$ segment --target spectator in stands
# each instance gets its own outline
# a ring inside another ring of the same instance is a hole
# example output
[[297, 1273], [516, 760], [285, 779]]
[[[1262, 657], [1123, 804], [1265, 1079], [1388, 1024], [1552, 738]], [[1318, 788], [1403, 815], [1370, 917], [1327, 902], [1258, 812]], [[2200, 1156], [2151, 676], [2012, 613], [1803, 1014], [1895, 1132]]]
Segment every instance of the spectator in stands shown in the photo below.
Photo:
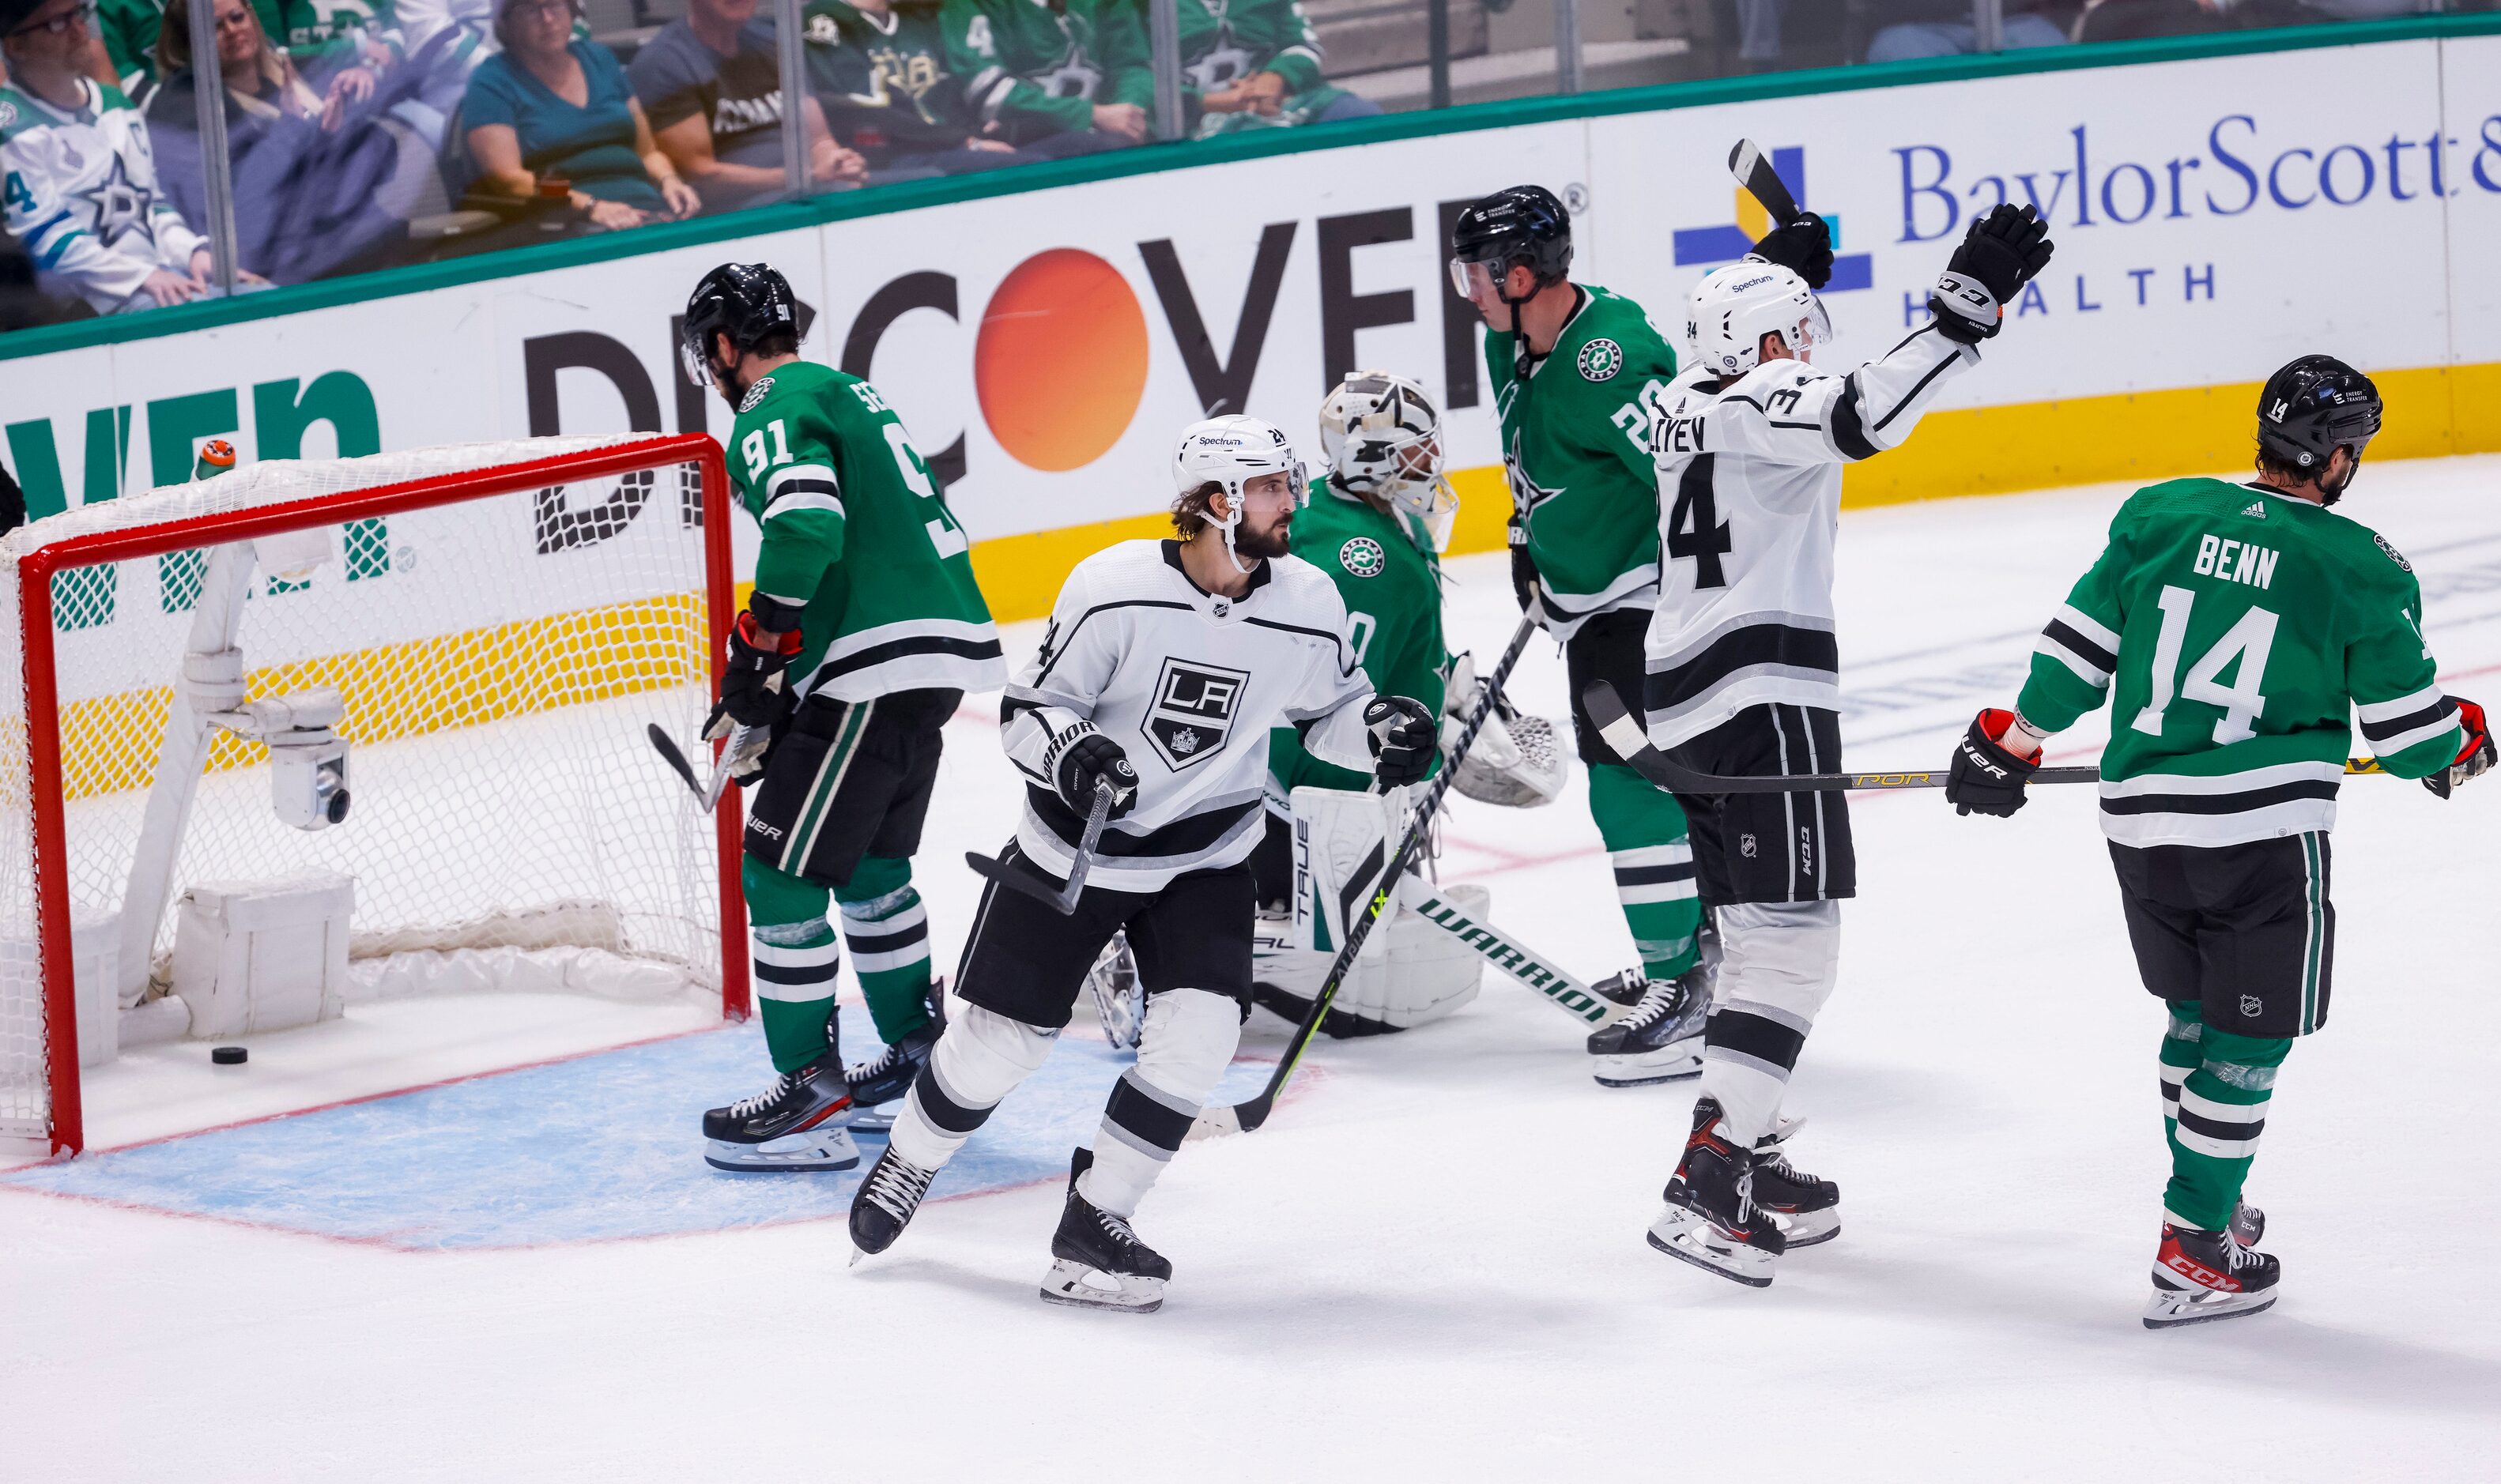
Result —
[[[755, 20], [757, 0], [689, 0], [686, 15], [666, 24], [637, 53], [628, 74], [662, 151], [702, 195], [707, 212], [732, 210], [780, 193], [785, 186], [782, 134], [784, 105], [774, 29]], [[817, 99], [804, 93], [800, 100], [809, 147], [809, 172], [816, 184], [856, 186], [868, 177], [864, 158], [835, 142]]]
[[95, 12], [95, 24], [122, 90], [143, 106], [156, 82], [155, 53], [162, 16], [163, 0], [100, 0]]
[[[1974, 53], [1978, 47], [1970, 0], [1872, 0], [1868, 20], [1877, 28], [1868, 47], [1866, 60], [1872, 63]], [[2040, 13], [2046, 0], [2004, 0], [2001, 33], [2004, 50], [2065, 45], [2069, 37], [2057, 23]]]
[[159, 187], [146, 121], [117, 87], [96, 82], [83, 71], [94, 48], [84, 0], [0, 0], [0, 57], [5, 57], [10, 85], [0, 91], [0, 180], [5, 180], [5, 224], [33, 256], [45, 291], [76, 294], [102, 314], [181, 303], [205, 291], [212, 267], [210, 248]]
[[684, 218], [701, 210], [702, 201], [657, 146], [623, 69], [606, 49], [573, 34], [579, 13], [575, 0], [498, 0], [494, 31], [503, 49], [473, 71], [462, 106], [467, 148], [480, 172], [479, 190], [519, 198], [539, 196], [544, 182], [563, 181], [572, 206], [599, 229], [622, 229], [655, 218]]
[[[384, 187], [400, 162], [400, 150], [363, 105], [373, 96], [374, 75], [360, 64], [340, 69], [317, 91], [293, 60], [269, 43], [255, 8], [245, 0], [197, 0], [214, 6], [217, 72], [224, 87], [227, 141], [239, 264], [279, 283], [300, 282], [341, 270], [400, 233], [401, 223], [378, 203], [399, 194]], [[204, 219], [207, 208], [200, 168], [195, 72], [190, 54], [189, 7], [195, 0], [168, 0], [156, 52], [162, 82], [146, 110], [166, 187], [189, 219]]]
[[1153, 89], [1141, 5], [1135, 0], [942, 0], [941, 24], [946, 34], [948, 69], [961, 77], [986, 136], [1054, 157], [1143, 144], [1150, 136]]
[[0, 467], [0, 535], [25, 523], [26, 515], [25, 502], [21, 488], [5, 467]]
[[1361, 96], [1326, 85], [1322, 78], [1322, 49], [1297, 0], [1178, 0], [1178, 14], [1185, 113], [1198, 138], [1251, 127], [1321, 122], [1379, 115], [1380, 107]]
[[811, 0], [805, 11], [805, 54], [810, 86], [837, 137], [867, 159], [872, 181], [984, 171], [1044, 157], [984, 134], [968, 102], [961, 79], [948, 69], [939, 0]]

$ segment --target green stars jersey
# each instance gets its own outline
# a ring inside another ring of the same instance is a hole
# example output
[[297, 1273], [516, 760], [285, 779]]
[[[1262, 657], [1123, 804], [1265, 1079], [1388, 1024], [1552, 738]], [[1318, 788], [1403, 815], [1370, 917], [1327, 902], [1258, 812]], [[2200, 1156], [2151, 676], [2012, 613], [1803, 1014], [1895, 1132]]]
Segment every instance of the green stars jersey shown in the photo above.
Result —
[[[1353, 649], [1376, 693], [1415, 698], [1438, 715], [1442, 708], [1451, 657], [1444, 643], [1439, 558], [1416, 543], [1398, 517], [1334, 490], [1322, 479], [1314, 481], [1306, 508], [1294, 513], [1290, 551], [1329, 575], [1346, 606]], [[1297, 785], [1355, 789], [1371, 787], [1371, 776], [1311, 758], [1293, 727], [1271, 731], [1270, 771], [1285, 791]]]
[[878, 165], [894, 154], [961, 148], [978, 129], [965, 103], [961, 80], [947, 70], [939, 7], [931, 0], [903, 0], [883, 11], [856, 7], [840, 0], [812, 0], [805, 10], [806, 59], [811, 88], [824, 108], [834, 134]]
[[867, 381], [811, 362], [794, 360], [756, 381], [741, 404], [727, 455], [738, 496], [762, 526], [755, 590], [781, 604], [802, 607], [803, 648], [790, 670], [801, 697], [820, 692], [845, 702], [922, 688], [995, 689], [1006, 681], [1001, 646], [971, 569], [967, 541], [900, 420]]
[[2420, 594], [2412, 569], [2390, 544], [2361, 524], [2296, 498], [2207, 478], [2151, 485], [2129, 497], [2112, 523], [2108, 546], [2041, 635], [2017, 706], [2029, 725], [2057, 732], [2110, 698], [2113, 738], [2101, 760], [2104, 833], [2118, 844], [2219, 846], [2329, 829], [2351, 739], [2348, 711], [2358, 712], [2364, 738], [2388, 773], [2424, 777], [2451, 762], [2464, 742], [2453, 708], [2436, 684], [2436, 664], [2420, 631]]
[[1651, 606], [1656, 595], [1659, 548], [1656, 476], [1648, 442], [1653, 404], [1678, 370], [1674, 352], [1638, 305], [1605, 289], [1581, 284], [1584, 300], [1549, 354], [1522, 383], [1516, 376], [1513, 338], [1508, 332], [1487, 333], [1484, 352], [1501, 420], [1506, 466], [1516, 505], [1527, 520], [1529, 550], [1542, 579], [1541, 619], [1555, 639], [1567, 639], [1588, 618], [1617, 609]]
[[[1290, 125], [1308, 121], [1345, 94], [1323, 82], [1321, 47], [1298, 0], [1178, 0], [1179, 44], [1185, 107], [1194, 132], [1200, 137], [1262, 126]], [[1204, 93], [1233, 86], [1255, 72], [1275, 72], [1286, 85], [1278, 115], [1250, 113], [1202, 113], [1198, 102]]]
[[1091, 130], [1093, 106], [1125, 102], [1152, 111], [1153, 91], [1142, 7], [1129, 0], [944, 0], [940, 18], [947, 35], [949, 69], [965, 80], [966, 93], [984, 124], [997, 124], [1011, 143], [1025, 143], [1060, 132]]

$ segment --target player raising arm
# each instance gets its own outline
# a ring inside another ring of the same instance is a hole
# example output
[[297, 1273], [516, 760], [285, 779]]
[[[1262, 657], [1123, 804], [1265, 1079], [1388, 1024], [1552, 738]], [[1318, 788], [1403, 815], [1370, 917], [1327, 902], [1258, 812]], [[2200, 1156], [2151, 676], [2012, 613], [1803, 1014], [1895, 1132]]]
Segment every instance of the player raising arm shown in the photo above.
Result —
[[1026, 784], [1024, 813], [1004, 861], [1065, 881], [1099, 787], [1110, 787], [1112, 819], [1070, 914], [993, 881], [983, 897], [956, 993], [965, 1006], [912, 1087], [883, 1154], [852, 1202], [849, 1232], [860, 1254], [883, 1253], [900, 1235], [937, 1172], [1020, 1081], [1042, 1065], [1098, 954], [1115, 931], [1125, 929], [1149, 1001], [1136, 1063], [1115, 1085], [1091, 1148], [1079, 1147], [1042, 1297], [1054, 1302], [1144, 1311], [1157, 1307], [1172, 1269], [1128, 1225], [1138, 1204], [1175, 1153], [1231, 1060], [1250, 992], [1253, 886], [1247, 859], [1261, 838], [1270, 727], [1294, 722], [1314, 754], [1344, 768], [1370, 767], [1385, 787], [1422, 778], [1435, 753], [1432, 713], [1413, 698], [1375, 696], [1345, 639], [1346, 610], [1325, 576], [1287, 553], [1303, 473], [1283, 430], [1250, 417], [1227, 415], [1184, 429], [1175, 458], [1177, 540], [1122, 542], [1081, 561], [1064, 585], [1039, 653], [1007, 690], [1002, 742]]
[[[1696, 361], [1661, 397], [1651, 435], [1663, 518], [1660, 594], [1647, 633], [1643, 706], [1651, 742], [1685, 768], [1707, 775], [1775, 776], [1840, 768], [1833, 562], [1844, 466], [1899, 445], [1950, 379], [1980, 360], [1979, 343], [1998, 333], [2003, 306], [2052, 252], [2037, 215], [2003, 205], [1973, 223], [1931, 297], [1932, 320], [1873, 362], [1842, 375], [1815, 368], [1807, 358], [1831, 333], [1815, 286], [1828, 271], [1828, 231], [1780, 228], [1749, 258], [1708, 274], [1692, 291], [1687, 320]], [[1854, 894], [1854, 859], [1845, 800], [1838, 793], [1764, 793], [1684, 797], [1703, 899], [1716, 914], [1722, 951], [1691, 1132], [1650, 1240], [1662, 1251], [1752, 1285], [1768, 1284], [1781, 1252], [1838, 1235], [1838, 1187], [1794, 1171], [1776, 1146], [1785, 1084], [1836, 973], [1840, 901]], [[1778, 254], [1817, 274], [1814, 281], [1764, 254]]]
[[2257, 480], [2244, 486], [2212, 478], [2170, 480], [2131, 495], [2113, 521], [2107, 547], [2044, 630], [2014, 710], [1983, 710], [1953, 758], [1946, 796], [1963, 812], [2013, 815], [2046, 739], [2110, 700], [2113, 737], [2101, 758], [2101, 815], [2143, 983], [2169, 1007], [2158, 1062], [2172, 1165], [2145, 1325], [2161, 1328], [2255, 1313], [2275, 1302], [2280, 1261], [2255, 1249], [2264, 1218], [2240, 1202], [2281, 1067], [2294, 1039], [2320, 1027], [2328, 1009], [2334, 941], [2329, 840], [2353, 717], [2384, 772], [2422, 779], [2440, 796], [2489, 768], [2495, 758], [2482, 708], [2440, 691], [2412, 568], [2383, 537], [2328, 510], [2349, 486], [2383, 411], [2373, 382], [2331, 356], [2293, 360], [2266, 381], [2259, 402]]
[[[867, 381], [799, 359], [795, 301], [784, 277], [766, 265], [726, 264], [707, 275], [691, 296], [684, 321], [685, 372], [738, 408], [727, 459], [733, 485], [762, 530], [754, 592], [734, 632], [711, 736], [752, 727], [732, 775], [756, 787], [744, 838], [743, 878], [752, 940], [753, 980], [778, 1080], [763, 1093], [704, 1115], [709, 1163], [732, 1171], [850, 1169], [859, 1158], [845, 1125], [870, 1132], [884, 1124], [861, 1110], [900, 1098], [937, 1035], [925, 915], [910, 875], [942, 748], [941, 729], [966, 692], [1001, 685], [1005, 662], [960, 532], [900, 420]], [[839, 953], [828, 904], [837, 904], [865, 999], [886, 1051], [848, 1072], [840, 1061], [834, 1000]]]

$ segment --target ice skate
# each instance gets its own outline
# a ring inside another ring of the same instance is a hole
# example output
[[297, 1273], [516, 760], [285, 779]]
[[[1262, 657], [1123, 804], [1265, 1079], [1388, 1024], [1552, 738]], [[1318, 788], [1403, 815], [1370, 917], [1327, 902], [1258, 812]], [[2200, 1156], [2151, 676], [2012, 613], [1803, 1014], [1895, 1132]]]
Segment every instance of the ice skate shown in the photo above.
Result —
[[1624, 991], [1636, 991], [1636, 1006], [1630, 1014], [1590, 1034], [1585, 1045], [1594, 1062], [1592, 1076], [1599, 1085], [1617, 1088], [1643, 1086], [1700, 1074], [1704, 1030], [1711, 1005], [1708, 974], [1699, 965], [1674, 980], [1649, 981], [1636, 970], [1624, 971], [1592, 987], [1598, 994], [1621, 1004]]
[[928, 998], [930, 1019], [921, 1029], [909, 1033], [871, 1061], [847, 1069], [846, 1077], [855, 1108], [849, 1125], [853, 1135], [876, 1136], [889, 1132], [902, 1099], [927, 1061], [945, 1027], [943, 979], [933, 986]]
[[1078, 1190], [1077, 1179], [1091, 1163], [1092, 1150], [1076, 1150], [1063, 1215], [1050, 1246], [1055, 1260], [1040, 1289], [1042, 1299], [1058, 1303], [1142, 1313], [1159, 1309], [1172, 1270], [1170, 1263], [1140, 1241], [1127, 1220], [1092, 1205]]
[[1751, 1152], [1729, 1142], [1716, 1128], [1720, 1111], [1716, 1100], [1706, 1097], [1697, 1102], [1692, 1130], [1681, 1163], [1664, 1192], [1666, 1206], [1648, 1234], [1650, 1244], [1663, 1252], [1749, 1286], [1767, 1287], [1773, 1281], [1775, 1264], [1787, 1245], [1777, 1220], [1754, 1204], [1751, 1194], [1753, 1171]]
[[2249, 1315], [2263, 1311], [2275, 1303], [2281, 1270], [2278, 1258], [2250, 1248], [2228, 1232], [2210, 1232], [2165, 1223], [2152, 1273], [2154, 1291], [2144, 1311], [2143, 1322], [2148, 1329], [2163, 1329]]
[[2264, 1210], [2236, 1200], [2235, 1209], [2229, 1225], [2230, 1235], [2244, 1246], [2254, 1247], [2262, 1240], [2266, 1223]]
[[859, 1154], [847, 1126], [853, 1107], [836, 1052], [831, 1049], [805, 1067], [780, 1076], [770, 1089], [727, 1106], [707, 1110], [703, 1120], [707, 1164], [731, 1172], [802, 1172], [850, 1170], [859, 1165]]
[[1827, 1242], [1841, 1232], [1838, 1183], [1799, 1171], [1788, 1163], [1781, 1146], [1804, 1120], [1784, 1123], [1753, 1145], [1752, 1195], [1756, 1207], [1770, 1213], [1780, 1225], [1787, 1249]]
[[855, 1249], [851, 1262], [856, 1263], [861, 1257], [883, 1253], [894, 1242], [911, 1220], [933, 1179], [936, 1171], [923, 1170], [899, 1157], [889, 1145], [873, 1167], [855, 1194], [849, 1215], [849, 1232]]

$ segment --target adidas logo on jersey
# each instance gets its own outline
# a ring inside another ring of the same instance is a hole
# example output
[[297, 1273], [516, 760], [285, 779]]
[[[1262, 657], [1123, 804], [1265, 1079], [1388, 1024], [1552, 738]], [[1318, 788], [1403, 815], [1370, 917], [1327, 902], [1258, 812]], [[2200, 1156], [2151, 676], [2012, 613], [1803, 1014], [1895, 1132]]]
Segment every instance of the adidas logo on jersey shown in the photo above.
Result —
[[2240, 512], [2244, 515], [2263, 520], [2267, 514], [2264, 499], [2253, 502]]

